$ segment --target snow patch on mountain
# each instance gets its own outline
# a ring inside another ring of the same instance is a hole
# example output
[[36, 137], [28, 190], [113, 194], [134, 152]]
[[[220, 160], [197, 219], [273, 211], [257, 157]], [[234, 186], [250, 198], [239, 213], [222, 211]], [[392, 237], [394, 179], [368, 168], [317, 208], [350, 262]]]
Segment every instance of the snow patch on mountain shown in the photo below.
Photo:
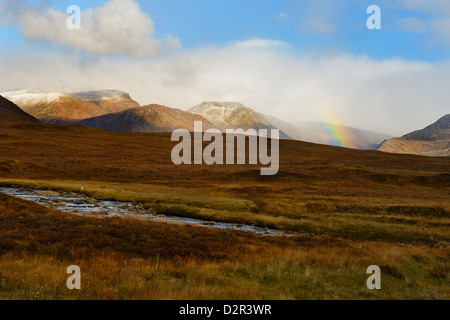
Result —
[[93, 91], [83, 92], [71, 93], [67, 94], [81, 101], [86, 102], [98, 101], [109, 100], [131, 100], [131, 98], [128, 93], [118, 90], [102, 90], [98, 91]]
[[16, 104], [23, 105], [27, 105], [40, 103], [44, 102], [48, 103], [58, 101], [61, 97], [66, 96], [64, 93], [54, 92], [35, 92], [27, 90], [22, 90], [18, 91], [13, 91], [5, 92], [1, 93], [2, 96]]
[[233, 127], [244, 128], [253, 127], [253, 125], [270, 127], [271, 125], [257, 113], [253, 110], [244, 106], [244, 105], [238, 102], [204, 102], [190, 109], [189, 112], [200, 115], [219, 126], [224, 127]]

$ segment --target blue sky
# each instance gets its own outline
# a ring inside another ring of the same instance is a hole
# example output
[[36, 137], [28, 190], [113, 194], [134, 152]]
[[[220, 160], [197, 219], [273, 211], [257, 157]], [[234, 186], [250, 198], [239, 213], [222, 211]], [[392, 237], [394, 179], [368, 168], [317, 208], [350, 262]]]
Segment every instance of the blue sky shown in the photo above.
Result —
[[[113, 89], [125, 90], [142, 105], [156, 103], [186, 110], [204, 101], [237, 101], [262, 113], [269, 114], [289, 122], [325, 121], [398, 135], [425, 127], [449, 112], [450, 90], [450, 0], [155, 0], [142, 1], [130, 0], [75, 0], [63, 1], [41, 0], [0, 0], [0, 74], [9, 76], [0, 78], [0, 92], [15, 90], [79, 91]], [[78, 5], [81, 9], [81, 30], [68, 30], [66, 25], [68, 5]], [[368, 6], [376, 4], [381, 8], [381, 30], [369, 30], [366, 26]]]
[[[253, 38], [267, 38], [285, 41], [300, 51], [327, 50], [336, 50], [368, 55], [377, 59], [396, 58], [414, 59], [428, 61], [448, 58], [448, 47], [438, 45], [434, 46], [427, 43], [424, 34], [406, 32], [395, 27], [397, 19], [406, 17], [427, 19], [427, 14], [417, 11], [389, 5], [383, 6], [384, 1], [338, 1], [264, 0], [258, 1], [246, 0], [240, 1], [176, 0], [162, 1], [155, 0], [141, 2], [144, 9], [151, 14], [161, 33], [167, 32], [177, 36], [181, 39], [184, 47], [190, 48], [211, 43], [218, 44], [229, 41]], [[382, 10], [383, 29], [379, 31], [369, 31], [366, 27], [366, 20], [369, 16], [366, 12], [368, 5], [378, 3]], [[311, 21], [320, 21], [335, 28], [327, 32], [315, 32], [304, 26]]]
[[[433, 61], [447, 59], [450, 52], [447, 38], [435, 41], [436, 36], [431, 30], [413, 31], [398, 27], [398, 21], [405, 18], [420, 19], [425, 25], [441, 14], [438, 7], [434, 10], [427, 10], [422, 6], [401, 5], [402, 1], [384, 1], [318, 0], [314, 1], [298, 0], [169, 0], [138, 1], [141, 7], [152, 19], [156, 28], [155, 37], [161, 37], [168, 33], [179, 38], [184, 49], [191, 49], [209, 45], [223, 45], [228, 42], [255, 38], [281, 40], [287, 42], [296, 50], [304, 52], [319, 51], [341, 51], [367, 55], [375, 59], [398, 58], [425, 61]], [[82, 10], [103, 5], [105, 0], [88, 1], [83, 0], [73, 1], [30, 1], [30, 3], [43, 3], [57, 9], [64, 10], [70, 4], [79, 5]], [[367, 8], [371, 4], [378, 4], [382, 11], [382, 30], [371, 31], [366, 28]], [[3, 26], [0, 30], [0, 46], [24, 42], [19, 32], [20, 26]], [[331, 30], [314, 31], [314, 23], [328, 26]], [[444, 11], [443, 17], [447, 16]]]

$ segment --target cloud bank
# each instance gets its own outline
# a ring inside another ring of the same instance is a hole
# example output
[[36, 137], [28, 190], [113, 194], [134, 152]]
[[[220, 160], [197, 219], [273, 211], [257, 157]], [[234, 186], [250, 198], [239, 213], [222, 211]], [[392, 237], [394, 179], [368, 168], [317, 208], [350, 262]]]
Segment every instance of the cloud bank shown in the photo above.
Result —
[[388, 7], [392, 6], [398, 8], [407, 10], [411, 12], [419, 13], [421, 17], [399, 18], [396, 21], [397, 28], [399, 31], [411, 33], [422, 33], [426, 35], [426, 38], [429, 43], [434, 46], [441, 46], [450, 47], [450, 1], [446, 0], [398, 0], [391, 2], [385, 0], [384, 3]]
[[135, 58], [153, 57], [171, 50], [181, 47], [181, 43], [176, 37], [168, 36], [162, 40], [153, 38], [155, 31], [153, 22], [149, 16], [142, 10], [137, 2], [132, 0], [112, 0], [97, 8], [90, 8], [81, 12], [81, 30], [69, 30], [65, 24], [69, 16], [65, 11], [50, 9], [45, 9], [27, 2], [14, 0], [1, 2], [3, 18], [21, 27], [21, 33], [24, 38], [33, 41], [42, 40], [71, 47], [77, 50], [82, 50], [95, 55], [106, 55], [110, 54]]
[[290, 122], [298, 122], [312, 120], [333, 122], [397, 135], [421, 128], [449, 112], [450, 92], [447, 87], [450, 63], [422, 63], [397, 60], [376, 61], [363, 56], [344, 54], [316, 56], [301, 54], [277, 48], [263, 49], [239, 45], [235, 46], [205, 48], [186, 52], [181, 52], [156, 59], [127, 60], [110, 57], [84, 60], [80, 55], [61, 56], [54, 53], [31, 56], [15, 54], [1, 58], [0, 68], [0, 91], [30, 88], [36, 89], [76, 91], [110, 89], [120, 89], [128, 92], [141, 104], [157, 103], [187, 109], [203, 101], [238, 101], [263, 113], [270, 114]]

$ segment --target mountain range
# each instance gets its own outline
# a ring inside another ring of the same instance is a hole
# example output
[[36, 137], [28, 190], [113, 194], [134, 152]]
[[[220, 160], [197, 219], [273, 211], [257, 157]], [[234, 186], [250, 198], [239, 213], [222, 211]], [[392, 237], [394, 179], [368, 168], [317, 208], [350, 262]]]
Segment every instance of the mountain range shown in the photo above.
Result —
[[128, 94], [124, 92], [115, 90], [94, 91], [68, 94], [57, 92], [43, 92], [29, 91], [21, 90], [23, 91], [3, 92], [3, 96], [17, 105], [24, 111], [33, 116], [44, 123], [51, 124], [75, 124], [82, 120], [89, 118], [126, 110], [132, 108], [139, 107], [138, 103], [130, 98]]
[[4, 101], [12, 100], [8, 105], [17, 105], [15, 110], [12, 106], [6, 115], [4, 107], [1, 114], [4, 119], [10, 117], [38, 120], [50, 124], [76, 124], [109, 130], [139, 132], [170, 132], [181, 128], [193, 131], [194, 121], [202, 121], [204, 130], [217, 128], [223, 131], [227, 129], [280, 129], [280, 139], [289, 139], [359, 149], [365, 149], [399, 153], [408, 153], [435, 156], [449, 156], [450, 145], [449, 122], [450, 115], [445, 116], [434, 124], [422, 130], [415, 131], [400, 138], [395, 138], [386, 134], [334, 124], [319, 122], [305, 122], [297, 121], [290, 123], [269, 115], [261, 114], [238, 102], [203, 102], [186, 111], [156, 104], [141, 106], [125, 92], [118, 90], [109, 90], [69, 93], [29, 91], [21, 91], [3, 92], [3, 104], [8, 104]]

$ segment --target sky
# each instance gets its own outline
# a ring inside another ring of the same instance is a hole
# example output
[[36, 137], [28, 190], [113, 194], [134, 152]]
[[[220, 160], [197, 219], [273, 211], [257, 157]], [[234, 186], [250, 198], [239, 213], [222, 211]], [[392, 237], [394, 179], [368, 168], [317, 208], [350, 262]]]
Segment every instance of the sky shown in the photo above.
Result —
[[[90, 90], [117, 89], [126, 91], [142, 105], [156, 103], [185, 110], [204, 101], [237, 101], [262, 113], [269, 114], [292, 123], [307, 121], [326, 121], [396, 135], [402, 135], [430, 124], [449, 112], [450, 91], [448, 87], [450, 76], [450, 0], [229, 0], [93, 0], [47, 1], [29, 0], [0, 0], [0, 92], [22, 89], [71, 92]], [[66, 8], [75, 4], [81, 8], [81, 29], [68, 30]], [[371, 14], [366, 11], [370, 5], [377, 5], [381, 11], [381, 30], [368, 30], [366, 23]]]

